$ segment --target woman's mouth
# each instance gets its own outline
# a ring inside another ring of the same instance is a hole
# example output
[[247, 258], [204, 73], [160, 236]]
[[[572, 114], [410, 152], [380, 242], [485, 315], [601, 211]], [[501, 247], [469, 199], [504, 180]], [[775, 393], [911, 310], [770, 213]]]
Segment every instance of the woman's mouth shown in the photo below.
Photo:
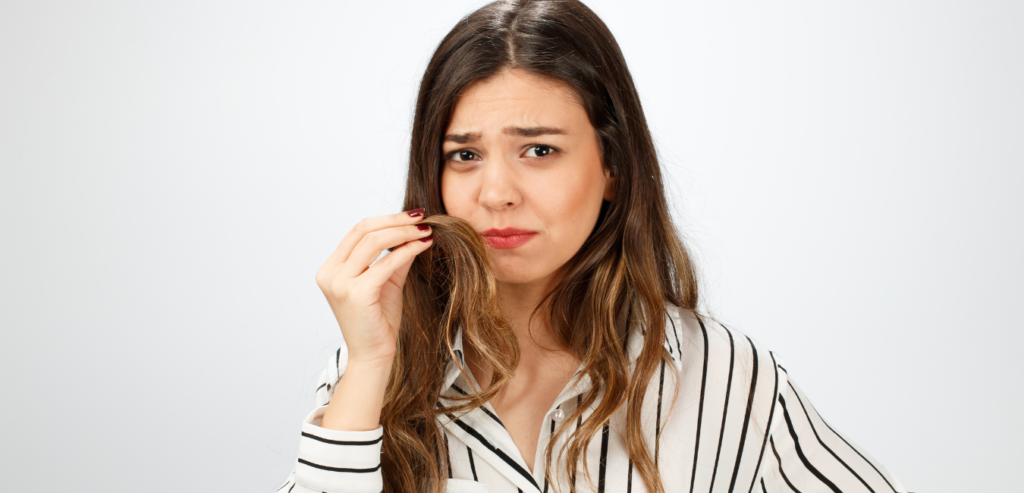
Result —
[[514, 228], [496, 229], [493, 228], [482, 232], [485, 242], [494, 249], [510, 249], [515, 248], [524, 244], [534, 237], [538, 233], [534, 231]]

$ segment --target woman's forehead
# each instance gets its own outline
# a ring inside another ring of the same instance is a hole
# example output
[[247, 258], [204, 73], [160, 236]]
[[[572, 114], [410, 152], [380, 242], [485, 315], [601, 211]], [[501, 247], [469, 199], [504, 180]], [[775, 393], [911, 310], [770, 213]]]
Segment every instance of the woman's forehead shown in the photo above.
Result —
[[469, 87], [460, 98], [455, 107], [446, 134], [491, 133], [517, 134], [510, 129], [559, 128], [564, 133], [590, 122], [573, 89], [566, 84], [532, 74], [520, 69], [505, 70], [494, 77], [476, 83]]

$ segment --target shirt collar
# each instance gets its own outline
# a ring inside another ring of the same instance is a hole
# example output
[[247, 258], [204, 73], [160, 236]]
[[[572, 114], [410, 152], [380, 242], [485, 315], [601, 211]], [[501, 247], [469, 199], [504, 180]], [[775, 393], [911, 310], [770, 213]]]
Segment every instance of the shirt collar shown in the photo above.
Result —
[[[675, 366], [678, 372], [682, 371], [683, 362], [681, 352], [683, 338], [682, 330], [682, 322], [678, 316], [679, 308], [672, 305], [667, 305], [663, 346], [668, 353], [670, 360]], [[646, 331], [641, 325], [630, 329], [627, 335], [626, 353], [630, 364], [634, 364], [642, 351], [646, 335]], [[452, 347], [460, 365], [465, 368], [462, 332], [462, 328], [460, 324], [456, 329]], [[588, 390], [591, 384], [590, 379], [586, 374], [566, 388], [563, 394], [567, 393], [573, 396]], [[449, 389], [461, 374], [459, 367], [453, 361], [448, 362], [443, 389]], [[577, 376], [583, 370], [582, 366], [577, 371]]]
[[664, 339], [663, 345], [668, 352], [671, 360], [676, 368], [677, 372], [682, 372], [683, 365], [682, 350], [684, 338], [682, 319], [680, 315], [682, 309], [674, 305], [666, 303]]
[[[676, 368], [678, 372], [682, 371], [683, 362], [681, 349], [683, 345], [683, 327], [679, 316], [681, 309], [670, 303], [666, 303], [665, 307], [664, 330], [664, 338], [662, 345], [668, 354], [670, 360]], [[644, 326], [639, 325], [628, 328], [626, 347], [627, 362], [631, 365], [635, 364], [642, 352], [647, 334]]]
[[466, 368], [464, 356], [462, 334], [462, 328], [460, 324], [456, 329], [455, 335], [452, 347], [458, 361], [458, 366], [453, 361], [449, 361], [447, 366], [445, 380], [442, 389], [446, 390], [450, 388], [455, 381], [461, 374], [459, 366]]

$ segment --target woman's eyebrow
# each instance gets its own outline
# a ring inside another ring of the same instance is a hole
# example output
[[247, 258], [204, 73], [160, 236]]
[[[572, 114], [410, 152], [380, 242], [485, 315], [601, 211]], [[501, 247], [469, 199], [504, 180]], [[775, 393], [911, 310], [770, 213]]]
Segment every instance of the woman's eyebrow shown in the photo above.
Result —
[[[520, 127], [510, 126], [503, 129], [504, 134], [509, 135], [527, 137], [534, 137], [542, 135], [563, 135], [567, 133], [564, 129], [553, 127], [546, 127], [542, 126], [534, 127]], [[479, 132], [471, 132], [462, 134], [449, 134], [444, 137], [443, 142], [454, 142], [460, 144], [465, 144], [477, 141], [483, 135]]]
[[477, 141], [481, 137], [481, 133], [477, 132], [469, 132], [471, 133], [459, 134], [449, 134], [444, 137], [443, 142], [454, 142], [458, 144], [465, 144]]
[[557, 134], [561, 135], [566, 133], [563, 129], [559, 128], [539, 126], [540, 127], [514, 127], [510, 126], [503, 129], [503, 133], [507, 135], [511, 135], [527, 137], [533, 137], [543, 135]]

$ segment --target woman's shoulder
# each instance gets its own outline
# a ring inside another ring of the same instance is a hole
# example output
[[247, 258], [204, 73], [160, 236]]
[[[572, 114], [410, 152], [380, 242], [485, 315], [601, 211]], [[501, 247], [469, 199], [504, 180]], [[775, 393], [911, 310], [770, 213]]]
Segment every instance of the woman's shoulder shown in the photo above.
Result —
[[699, 377], [701, 386], [724, 385], [729, 392], [751, 393], [751, 398], [762, 398], [774, 400], [778, 392], [779, 380], [785, 383], [786, 375], [778, 356], [762, 344], [741, 331], [722, 323], [714, 318], [692, 310], [672, 305], [667, 305], [666, 337], [672, 344], [676, 344], [674, 359], [683, 381], [695, 381]]
[[[752, 482], [764, 456], [780, 471], [785, 471], [781, 477], [770, 475], [762, 477], [784, 490], [815, 491], [906, 491], [899, 481], [866, 453], [838, 433], [821, 418], [809, 400], [790, 377], [778, 356], [749, 336], [711, 317], [670, 305], [667, 309], [666, 331], [670, 339], [679, 338], [678, 361], [678, 397], [683, 403], [672, 408], [682, 417], [678, 421], [686, 450], [698, 450], [689, 441], [693, 424], [697, 427], [696, 437], [702, 437], [701, 423], [711, 423], [711, 439], [718, 442], [714, 456], [715, 464], [719, 453], [737, 457], [733, 478], [739, 470]], [[741, 462], [739, 457], [757, 457], [757, 461]]]

